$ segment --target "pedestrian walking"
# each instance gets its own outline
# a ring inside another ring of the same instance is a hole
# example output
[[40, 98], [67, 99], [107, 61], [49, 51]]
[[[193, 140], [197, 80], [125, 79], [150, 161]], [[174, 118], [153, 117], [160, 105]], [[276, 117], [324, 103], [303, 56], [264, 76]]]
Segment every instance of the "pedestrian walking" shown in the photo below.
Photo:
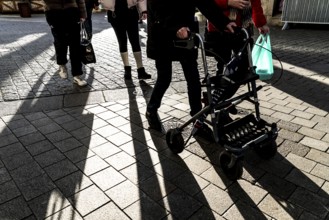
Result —
[[[196, 32], [195, 16], [196, 7], [209, 19], [214, 22], [218, 29], [227, 29], [233, 33], [232, 27], [236, 25], [228, 19], [216, 5], [213, 0], [182, 0], [178, 1], [172, 0], [163, 1], [155, 0], [148, 0], [148, 28], [147, 51], [147, 56], [155, 61], [158, 76], [150, 99], [147, 108], [146, 117], [150, 127], [156, 130], [161, 130], [161, 123], [156, 112], [161, 105], [161, 101], [172, 80], [172, 61], [179, 61], [182, 67], [187, 84], [189, 104], [191, 108], [190, 115], [194, 115], [202, 109], [201, 98], [201, 87], [200, 78], [198, 70], [197, 57], [197, 49], [192, 49], [178, 48], [173, 45], [175, 41], [181, 39], [187, 39], [190, 32]], [[205, 125], [199, 129], [197, 135], [208, 137], [212, 134], [210, 128]]]
[[129, 80], [132, 77], [131, 72], [131, 67], [129, 62], [128, 49], [127, 43], [130, 42], [137, 67], [138, 79], [150, 79], [152, 75], [146, 73], [145, 69], [143, 65], [139, 34], [139, 20], [141, 19], [145, 20], [147, 17], [146, 0], [107, 0], [104, 3], [106, 9], [108, 9], [107, 13], [107, 17], [108, 21], [112, 26], [114, 30], [118, 41], [120, 54], [123, 62], [124, 68], [124, 78]]
[[67, 78], [67, 67], [66, 65], [68, 61], [67, 56], [68, 48], [69, 50], [69, 54], [71, 66], [71, 72], [73, 76], [73, 82], [81, 86], [86, 86], [87, 82], [82, 78], [83, 73], [81, 60], [80, 53], [80, 22], [83, 22], [87, 17], [86, 13], [86, 9], [84, 0], [68, 0], [64, 1], [60, 0], [44, 0], [45, 6], [45, 14], [48, 25], [49, 23], [54, 40], [54, 44], [56, 55], [56, 60], [59, 67], [59, 73], [60, 77], [64, 79]]

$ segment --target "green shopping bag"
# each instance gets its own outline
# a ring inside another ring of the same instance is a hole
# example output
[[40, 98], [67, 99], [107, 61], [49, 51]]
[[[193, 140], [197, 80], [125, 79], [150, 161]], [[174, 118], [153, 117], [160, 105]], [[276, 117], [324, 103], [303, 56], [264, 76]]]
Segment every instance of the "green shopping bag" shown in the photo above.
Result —
[[261, 34], [257, 39], [257, 40], [252, 50], [252, 58], [253, 64], [256, 68], [256, 74], [258, 74], [260, 80], [267, 80], [271, 79], [274, 73], [272, 56], [270, 38], [269, 34], [263, 35]]

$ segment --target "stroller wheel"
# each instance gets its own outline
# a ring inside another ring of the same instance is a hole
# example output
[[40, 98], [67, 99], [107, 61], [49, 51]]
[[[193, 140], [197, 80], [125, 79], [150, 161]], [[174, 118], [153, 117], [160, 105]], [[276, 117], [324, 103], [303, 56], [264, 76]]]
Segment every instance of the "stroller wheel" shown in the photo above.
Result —
[[184, 140], [182, 134], [176, 129], [169, 129], [166, 134], [166, 141], [169, 148], [173, 153], [177, 154], [182, 152], [184, 148]]
[[242, 161], [241, 159], [237, 159], [234, 161], [233, 162], [232, 154], [226, 151], [222, 151], [219, 156], [219, 160], [220, 164], [222, 170], [229, 180], [235, 181], [241, 177], [243, 172]]
[[269, 139], [271, 140], [266, 140], [262, 142], [258, 145], [254, 147], [255, 152], [262, 158], [265, 159], [269, 159], [273, 157], [274, 157], [277, 151], [277, 145], [275, 141], [276, 140]]

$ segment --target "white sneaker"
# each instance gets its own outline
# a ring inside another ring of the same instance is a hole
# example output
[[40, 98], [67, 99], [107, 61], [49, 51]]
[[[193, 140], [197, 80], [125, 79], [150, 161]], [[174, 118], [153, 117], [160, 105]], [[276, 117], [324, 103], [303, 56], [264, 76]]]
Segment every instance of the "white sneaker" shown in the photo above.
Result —
[[61, 78], [66, 79], [68, 74], [67, 73], [67, 69], [66, 65], [59, 65], [59, 74]]
[[82, 87], [87, 85], [87, 83], [83, 78], [82, 80], [80, 76], [74, 76], [73, 78], [73, 82], [77, 84]]

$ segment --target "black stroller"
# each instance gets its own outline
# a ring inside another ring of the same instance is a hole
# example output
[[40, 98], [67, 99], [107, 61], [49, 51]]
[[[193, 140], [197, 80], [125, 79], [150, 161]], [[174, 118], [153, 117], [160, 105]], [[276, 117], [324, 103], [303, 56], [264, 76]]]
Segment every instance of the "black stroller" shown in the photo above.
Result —
[[[244, 154], [247, 150], [252, 148], [261, 158], [268, 159], [274, 156], [277, 151], [277, 146], [275, 141], [278, 135], [277, 126], [275, 123], [270, 124], [262, 119], [261, 120], [257, 93], [263, 86], [256, 86], [256, 81], [259, 77], [255, 72], [255, 67], [253, 67], [251, 57], [251, 49], [252, 39], [249, 35], [246, 29], [241, 28], [235, 31], [242, 41], [242, 46], [240, 50], [232, 56], [231, 61], [226, 64], [223, 73], [212, 77], [208, 72], [206, 57], [205, 43], [199, 34], [192, 33], [189, 40], [178, 42], [176, 46], [188, 48], [198, 47], [201, 49], [202, 58], [205, 75], [202, 85], [205, 89], [203, 101], [205, 105], [202, 110], [190, 119], [178, 127], [169, 129], [166, 134], [166, 142], [171, 151], [176, 154], [181, 153], [191, 136], [205, 123], [211, 126], [213, 131], [214, 140], [218, 145], [223, 146], [225, 150], [220, 153], [219, 158], [219, 164], [225, 175], [231, 180], [235, 180], [241, 177], [243, 172], [242, 161]], [[252, 103], [255, 107], [255, 111], [235, 120], [229, 115], [237, 114], [237, 105], [245, 101]], [[185, 141], [182, 132], [193, 122], [193, 127], [190, 135]], [[235, 95], [238, 89], [242, 84], [248, 87], [247, 91], [239, 95]], [[248, 67], [243, 68], [239, 68], [239, 63], [243, 63], [241, 59], [248, 59], [246, 63]]]

